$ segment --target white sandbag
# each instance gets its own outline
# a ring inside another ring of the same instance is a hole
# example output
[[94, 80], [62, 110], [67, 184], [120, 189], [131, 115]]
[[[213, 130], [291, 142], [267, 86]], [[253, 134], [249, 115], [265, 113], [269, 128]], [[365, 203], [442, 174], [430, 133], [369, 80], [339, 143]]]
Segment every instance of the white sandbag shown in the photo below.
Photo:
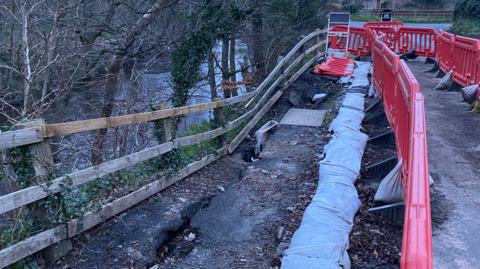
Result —
[[353, 107], [355, 108], [363, 111], [364, 110], [364, 106], [365, 100], [364, 94], [358, 93], [348, 93], [343, 101], [342, 105], [348, 107]]
[[451, 87], [452, 82], [451, 78], [453, 70], [452, 70], [446, 74], [435, 88], [435, 90], [445, 90]]
[[462, 89], [462, 96], [465, 101], [469, 104], [471, 105], [473, 103], [477, 100], [477, 94], [478, 86], [480, 85], [473, 85], [463, 88]]
[[402, 176], [402, 168], [401, 170], [402, 162], [402, 158], [400, 160], [393, 170], [384, 178], [380, 184], [378, 189], [374, 197], [374, 200], [388, 204], [390, 204], [404, 201], [403, 191], [402, 186], [401, 180]]

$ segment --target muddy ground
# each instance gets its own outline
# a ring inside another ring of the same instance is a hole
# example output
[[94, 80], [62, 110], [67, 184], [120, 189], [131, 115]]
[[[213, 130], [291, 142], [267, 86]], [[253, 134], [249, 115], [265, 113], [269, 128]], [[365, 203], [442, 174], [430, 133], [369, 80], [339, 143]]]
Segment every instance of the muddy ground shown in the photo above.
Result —
[[[318, 180], [318, 161], [323, 148], [330, 138], [326, 128], [334, 117], [341, 104], [343, 88], [307, 71], [290, 88], [267, 114], [266, 118], [279, 121], [291, 107], [313, 109], [327, 109], [324, 126], [319, 128], [283, 126], [274, 129], [257, 162], [245, 162], [242, 158], [242, 153], [250, 150], [255, 141], [244, 141], [232, 155], [223, 158], [125, 212], [82, 234], [74, 240], [74, 249], [57, 264], [48, 267], [53, 268], [273, 268], [279, 268], [281, 264], [280, 243], [288, 243], [293, 233], [299, 226], [304, 212], [315, 192]], [[368, 145], [362, 166], [362, 177], [356, 185], [363, 204], [356, 216], [350, 239], [350, 254], [353, 268], [398, 268], [401, 246], [402, 228], [368, 213], [368, 208], [372, 207], [374, 191], [381, 179], [365, 171], [365, 167], [395, 153], [393, 149]], [[388, 125], [365, 125], [364, 132], [370, 135], [377, 135], [389, 131]], [[322, 102], [312, 102], [311, 97], [318, 93], [328, 93], [327, 98]], [[297, 102], [291, 103], [292, 96], [297, 95]], [[376, 100], [368, 98], [366, 107]]]

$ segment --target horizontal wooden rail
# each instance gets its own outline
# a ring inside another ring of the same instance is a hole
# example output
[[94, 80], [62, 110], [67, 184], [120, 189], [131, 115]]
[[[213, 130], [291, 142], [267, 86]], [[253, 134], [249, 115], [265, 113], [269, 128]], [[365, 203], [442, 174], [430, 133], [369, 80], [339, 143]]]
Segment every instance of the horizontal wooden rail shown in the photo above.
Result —
[[168, 142], [155, 147], [107, 162], [73, 173], [69, 174], [68, 177], [71, 181], [69, 185], [68, 183], [67, 177], [60, 177], [50, 182], [20, 190], [0, 197], [0, 214], [28, 204], [47, 197], [49, 194], [48, 190], [53, 192], [57, 192], [65, 186], [71, 187], [79, 185], [108, 174], [139, 163], [167, 152], [171, 151], [173, 146], [172, 142]]
[[14, 131], [0, 133], [0, 150], [19, 146], [32, 144], [44, 141], [43, 133], [41, 128], [30, 128], [26, 129]]
[[55, 228], [47, 230], [11, 246], [0, 251], [0, 268], [3, 268], [15, 262], [39, 251], [62, 240], [67, 238], [67, 234], [65, 226], [60, 226]]
[[245, 101], [256, 94], [252, 92], [244, 95], [238, 96], [224, 100], [177, 108], [148, 112], [137, 114], [112, 117], [63, 123], [47, 125], [43, 127], [44, 137], [48, 137], [76, 133], [86, 131], [106, 128], [149, 121], [196, 112], [202, 111], [210, 109], [223, 107], [229, 105]]
[[326, 44], [326, 40], [324, 40], [319, 43], [313, 46], [305, 51], [305, 54], [308, 54], [312, 52], [316, 49]]
[[316, 31], [306, 36], [280, 61], [274, 69], [269, 75], [253, 93], [255, 93], [255, 97], [250, 100], [246, 107], [248, 107], [253, 103], [255, 98], [281, 70], [284, 64], [307, 42], [314, 37], [320, 35], [318, 34], [327, 33], [327, 30], [316, 30]]
[[123, 211], [173, 184], [178, 181], [188, 176], [206, 166], [226, 154], [226, 148], [222, 148], [216, 152], [188, 165], [188, 166], [180, 170], [178, 174], [167, 179], [163, 178], [157, 181], [151, 183], [117, 200], [104, 206], [98, 211], [88, 213], [83, 217], [71, 220], [67, 225], [68, 237], [70, 238], [85, 230], [86, 230]]
[[[283, 91], [287, 89], [301, 74], [307, 70], [310, 65], [314, 63], [318, 59], [326, 53], [322, 53], [315, 56], [300, 69], [296, 72], [294, 76], [283, 86], [281, 90], [279, 90], [255, 116], [242, 130], [239, 134], [231, 143], [228, 148], [229, 153], [232, 153], [241, 142], [244, 138], [256, 124], [266, 112], [280, 97], [283, 93]], [[260, 102], [256, 105], [258, 105], [262, 102]]]

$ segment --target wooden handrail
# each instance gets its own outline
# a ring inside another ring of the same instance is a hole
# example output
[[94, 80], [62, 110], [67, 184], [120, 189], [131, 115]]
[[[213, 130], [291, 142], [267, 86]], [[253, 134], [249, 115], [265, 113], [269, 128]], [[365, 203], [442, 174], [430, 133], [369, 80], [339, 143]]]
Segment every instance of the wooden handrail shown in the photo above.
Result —
[[[103, 221], [107, 218], [115, 215], [200, 169], [229, 152], [231, 153], [261, 118], [282, 95], [285, 90], [315, 61], [325, 53], [315, 55], [312, 59], [297, 71], [267, 103], [260, 109], [263, 103], [278, 86], [293, 68], [304, 59], [306, 55], [322, 45], [326, 41], [322, 41], [307, 50], [295, 59], [267, 90], [259, 100], [254, 108], [232, 122], [220, 128], [200, 134], [178, 138], [166, 143], [85, 169], [65, 176], [57, 178], [50, 182], [31, 187], [15, 192], [0, 197], [0, 214], [45, 198], [51, 193], [60, 191], [64, 186], [73, 187], [142, 162], [170, 151], [176, 147], [192, 145], [218, 137], [239, 126], [253, 116], [251, 120], [235, 139], [227, 146], [208, 156], [181, 169], [178, 174], [169, 179], [164, 178], [151, 183], [109, 204], [103, 206], [99, 212], [90, 212], [80, 218], [74, 219], [69, 222], [31, 237], [0, 251], [0, 267], [6, 266], [35, 252], [60, 241], [73, 236]], [[168, 118], [174, 116], [216, 108], [245, 101], [252, 97], [256, 97], [268, 83], [262, 83], [263, 86], [250, 93], [224, 100], [178, 108], [114, 117], [47, 125], [42, 129], [37, 127], [10, 132], [0, 133], [0, 149], [42, 142], [47, 137], [149, 121]], [[270, 80], [305, 42], [326, 30], [317, 30], [302, 40], [279, 64], [269, 76]]]

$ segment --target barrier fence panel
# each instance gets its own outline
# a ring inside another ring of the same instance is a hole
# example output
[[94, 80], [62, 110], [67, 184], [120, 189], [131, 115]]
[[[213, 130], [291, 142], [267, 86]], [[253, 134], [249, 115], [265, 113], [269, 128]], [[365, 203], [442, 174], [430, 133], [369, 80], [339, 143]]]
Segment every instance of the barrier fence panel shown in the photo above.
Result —
[[[424, 106], [423, 96], [419, 91], [419, 84], [404, 61], [391, 51], [386, 45], [382, 43], [382, 39], [376, 38], [373, 52], [374, 62], [374, 83], [380, 84], [380, 87], [374, 86], [378, 93], [383, 92], [383, 102], [388, 119], [396, 138], [397, 154], [399, 158], [403, 158], [402, 167], [402, 186], [404, 191], [405, 209], [404, 231], [403, 235], [401, 269], [416, 269], [433, 268], [433, 257], [431, 224], [429, 179]], [[382, 83], [377, 83], [379, 73]], [[382, 65], [382, 69], [377, 68]]]
[[395, 28], [395, 30], [398, 30], [399, 28], [404, 26], [402, 21], [392, 21], [388, 22], [384, 21], [386, 22], [367, 22], [362, 26], [366, 28], [381, 27], [388, 27]]
[[[408, 175], [408, 166], [410, 155], [410, 150], [411, 146], [410, 139], [412, 116], [412, 107], [413, 99], [418, 92], [419, 94], [419, 85], [414, 76], [408, 67], [404, 60], [400, 60], [398, 65], [397, 82], [395, 86], [395, 116], [396, 124], [394, 130], [396, 137], [397, 155], [398, 159], [402, 158], [403, 160], [402, 170], [404, 175]], [[403, 186], [406, 186], [405, 181]], [[403, 180], [405, 180], [404, 176]]]
[[452, 52], [455, 36], [452, 34], [445, 32], [440, 29], [438, 38], [437, 39], [436, 47], [437, 63], [443, 72], [448, 73], [453, 67], [451, 63]]
[[406, 54], [410, 50], [415, 49], [415, 55], [420, 56], [431, 57], [435, 57], [435, 46], [437, 35], [435, 29], [431, 28], [421, 28], [401, 27], [398, 31], [398, 41], [397, 45], [398, 49], [401, 53]]
[[374, 87], [380, 99], [383, 100], [383, 56], [384, 58], [383, 50], [384, 44], [380, 41], [383, 40], [384, 35], [383, 34], [376, 38], [372, 52], [373, 63], [373, 75]]
[[394, 105], [395, 95], [396, 75], [398, 71], [399, 56], [393, 52], [382, 42], [383, 48], [384, 59], [383, 64], [383, 94], [384, 106], [386, 114], [392, 128], [395, 128], [396, 124], [395, 117], [395, 109]]
[[477, 84], [479, 82], [480, 40], [460, 36], [456, 36], [453, 44], [453, 48], [451, 54], [451, 66], [453, 70], [452, 80], [464, 87], [471, 85]]
[[[352, 54], [360, 56], [365, 56], [369, 54], [373, 45], [373, 35], [371, 30], [367, 28], [354, 27], [350, 27], [350, 34], [348, 47], [348, 51]], [[330, 47], [334, 49], [345, 49], [347, 37], [341, 37], [335, 36], [331, 38]], [[341, 25], [335, 25], [331, 31], [336, 32], [347, 32], [349, 27]]]
[[398, 34], [395, 28], [391, 27], [373, 26], [369, 26], [368, 28], [376, 31], [384, 33], [385, 35], [384, 43], [388, 46], [390, 50], [395, 51], [396, 51], [396, 45], [398, 38]]
[[431, 227], [429, 174], [428, 165], [425, 118], [424, 107], [424, 99], [422, 94], [416, 93], [413, 105], [411, 143], [411, 149], [406, 183], [405, 202], [405, 211], [404, 230], [402, 248], [401, 269], [422, 268], [433, 268], [432, 232]]

